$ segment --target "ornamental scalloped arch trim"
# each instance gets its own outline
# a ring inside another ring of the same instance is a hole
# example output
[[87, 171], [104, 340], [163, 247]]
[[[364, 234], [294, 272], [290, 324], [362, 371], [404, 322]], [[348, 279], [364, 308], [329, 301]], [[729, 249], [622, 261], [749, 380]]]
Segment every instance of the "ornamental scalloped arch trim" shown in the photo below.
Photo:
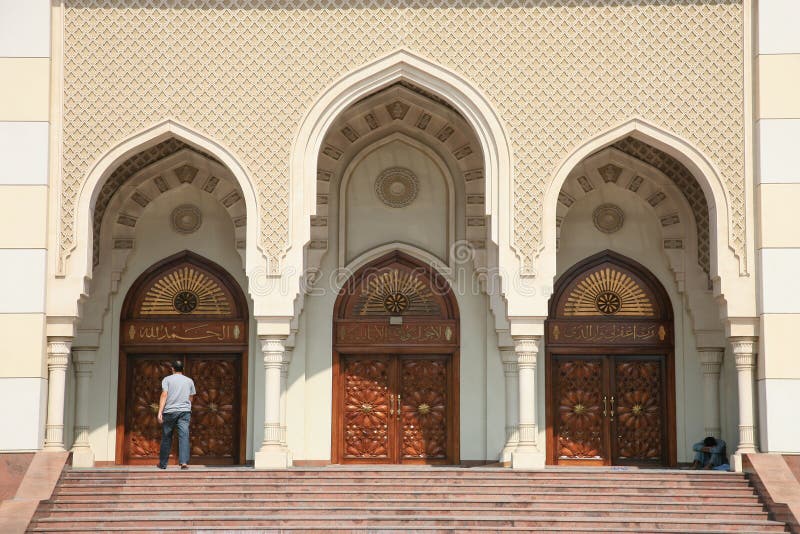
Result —
[[338, 117], [352, 105], [365, 97], [400, 81], [405, 80], [447, 100], [464, 118], [473, 129], [480, 144], [484, 159], [486, 212], [491, 220], [490, 236], [501, 250], [501, 263], [513, 258], [502, 252], [511, 246], [511, 219], [507, 209], [501, 215], [500, 207], [510, 207], [510, 185], [513, 181], [510, 143], [498, 115], [489, 101], [477, 87], [450, 70], [407, 50], [400, 49], [349, 72], [331, 85], [322, 93], [301, 122], [292, 150], [290, 165], [291, 206], [289, 246], [286, 253], [290, 265], [301, 265], [304, 245], [310, 240], [310, 216], [315, 215], [316, 201], [317, 161], [325, 136]]
[[709, 220], [711, 237], [711, 277], [722, 277], [729, 272], [744, 276], [748, 274], [746, 248], [738, 251], [731, 246], [729, 213], [727, 195], [716, 166], [709, 159], [690, 143], [674, 134], [640, 119], [636, 118], [626, 122], [589, 140], [577, 148], [562, 162], [548, 186], [543, 205], [543, 244], [539, 251], [539, 273], [552, 279], [556, 272], [555, 257], [557, 230], [556, 217], [559, 194], [563, 185], [577, 165], [589, 156], [628, 136], [633, 137], [666, 153], [688, 168], [703, 191], [709, 206]]
[[[61, 241], [55, 272], [57, 277], [80, 280], [79, 288], [83, 287], [83, 279], [92, 277], [92, 219], [97, 198], [105, 182], [118, 166], [135, 154], [173, 137], [210, 155], [226, 166], [239, 185], [245, 202], [247, 215], [252, 220], [258, 220], [257, 196], [249, 173], [236, 155], [228, 148], [219, 142], [173, 119], [167, 119], [134, 134], [118, 143], [103, 155], [90, 169], [79, 193], [75, 217], [76, 227], [73, 245]], [[245, 261], [248, 272], [255, 270], [264, 262], [258, 235], [258, 225], [250, 223], [247, 227], [246, 240], [248, 244]], [[67, 272], [67, 260], [72, 262], [72, 272]]]

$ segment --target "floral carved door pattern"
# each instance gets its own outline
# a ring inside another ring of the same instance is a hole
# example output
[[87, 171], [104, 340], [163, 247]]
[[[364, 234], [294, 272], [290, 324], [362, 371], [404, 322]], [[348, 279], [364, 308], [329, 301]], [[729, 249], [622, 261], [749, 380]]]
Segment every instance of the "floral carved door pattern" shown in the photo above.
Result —
[[447, 463], [451, 437], [448, 417], [451, 380], [449, 356], [342, 356], [340, 423], [342, 429], [340, 458], [346, 463]]
[[[193, 400], [190, 430], [190, 442], [192, 461], [203, 464], [233, 464], [237, 459], [239, 447], [240, 401], [240, 355], [202, 356], [172, 356], [132, 356], [128, 358], [128, 371], [129, 383], [127, 404], [130, 408], [127, 412], [125, 430], [125, 458], [128, 463], [151, 463], [158, 459], [162, 429], [157, 418], [162, 379], [172, 373], [169, 362], [177, 359], [184, 362], [185, 374], [194, 380], [197, 392]], [[173, 457], [177, 446], [177, 436], [173, 440]]]
[[556, 442], [556, 463], [605, 465], [631, 463], [665, 463], [665, 449], [664, 445], [666, 420], [664, 402], [664, 357], [659, 355], [643, 356], [599, 356], [585, 357], [562, 355], [553, 357], [551, 380], [557, 411], [554, 420], [554, 438]]
[[668, 294], [657, 278], [640, 264], [611, 251], [605, 251], [582, 261], [561, 275], [551, 299], [545, 337], [546, 355], [547, 442], [548, 462], [558, 464], [601, 465], [635, 464], [644, 465], [676, 465], [674, 329], [672, 310]]
[[[193, 400], [190, 428], [191, 464], [236, 464], [245, 462], [245, 433], [246, 427], [248, 310], [244, 295], [235, 280], [219, 266], [189, 251], [184, 251], [162, 261], [142, 273], [129, 290], [121, 309], [120, 336], [119, 393], [117, 407], [117, 427], [116, 464], [154, 464], [159, 454], [162, 429], [157, 418], [162, 379], [171, 373], [170, 362], [182, 361], [186, 375], [194, 380], [197, 392]], [[173, 458], [177, 449], [177, 439], [173, 439]]]

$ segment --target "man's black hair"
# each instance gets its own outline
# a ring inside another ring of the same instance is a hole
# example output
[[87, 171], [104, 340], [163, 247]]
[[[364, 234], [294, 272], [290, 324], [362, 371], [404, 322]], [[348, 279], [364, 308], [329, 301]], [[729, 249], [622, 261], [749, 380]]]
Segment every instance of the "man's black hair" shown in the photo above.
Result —
[[713, 436], [709, 436], [705, 438], [703, 442], [705, 447], [713, 447], [717, 445], [716, 439]]
[[171, 363], [171, 365], [172, 369], [177, 372], [183, 372], [184, 366], [182, 361], [177, 360]]

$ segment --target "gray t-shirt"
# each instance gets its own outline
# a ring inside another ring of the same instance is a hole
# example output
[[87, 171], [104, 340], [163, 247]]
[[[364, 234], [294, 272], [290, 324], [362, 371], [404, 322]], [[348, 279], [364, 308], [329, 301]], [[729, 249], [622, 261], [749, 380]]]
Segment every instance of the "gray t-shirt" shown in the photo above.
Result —
[[163, 413], [184, 412], [192, 411], [189, 396], [196, 394], [195, 386], [193, 380], [181, 374], [173, 374], [166, 377], [162, 380], [162, 390], [168, 393]]

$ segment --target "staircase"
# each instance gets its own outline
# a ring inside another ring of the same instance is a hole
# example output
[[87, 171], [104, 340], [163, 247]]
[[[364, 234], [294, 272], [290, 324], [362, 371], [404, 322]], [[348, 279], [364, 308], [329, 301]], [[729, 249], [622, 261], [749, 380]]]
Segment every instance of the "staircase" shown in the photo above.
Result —
[[257, 471], [247, 468], [194, 468], [187, 471], [132, 468], [65, 470], [50, 499], [41, 503], [29, 527], [29, 532], [190, 531], [313, 531], [449, 532], [458, 531], [597, 532], [785, 532], [784, 524], [771, 520], [745, 475], [717, 472], [617, 469], [554, 469], [526, 472], [498, 469], [428, 468], [380, 469], [372, 468], [346, 468], [294, 469], [283, 471]]

